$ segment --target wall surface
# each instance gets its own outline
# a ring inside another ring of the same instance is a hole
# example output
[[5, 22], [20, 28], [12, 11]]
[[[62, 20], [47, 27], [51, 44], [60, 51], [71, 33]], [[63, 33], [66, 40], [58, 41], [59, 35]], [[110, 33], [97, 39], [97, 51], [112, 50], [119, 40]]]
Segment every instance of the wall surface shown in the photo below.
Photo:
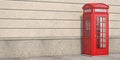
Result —
[[119, 6], [120, 0], [77, 0], [0, 0], [0, 58], [7, 58], [26, 57], [47, 56], [64, 55], [79, 55], [81, 52], [81, 21], [82, 11], [82, 7], [85, 3], [92, 2], [99, 2], [108, 4], [110, 7], [110, 29], [110, 53], [120, 53], [120, 48], [119, 44], [120, 44], [119, 38], [120, 40], [119, 34], [120, 36], [120, 18], [119, 20], [120, 12], [120, 4]]

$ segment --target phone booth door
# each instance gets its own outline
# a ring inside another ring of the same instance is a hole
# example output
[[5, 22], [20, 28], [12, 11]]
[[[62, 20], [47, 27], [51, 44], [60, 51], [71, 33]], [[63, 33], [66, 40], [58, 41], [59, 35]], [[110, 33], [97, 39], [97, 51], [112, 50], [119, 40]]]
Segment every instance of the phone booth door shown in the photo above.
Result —
[[105, 15], [97, 15], [95, 19], [96, 21], [96, 53], [101, 54], [103, 54], [107, 52], [108, 43], [107, 40], [107, 31], [106, 33], [107, 29], [107, 21], [106, 23], [107, 19], [107, 16]]

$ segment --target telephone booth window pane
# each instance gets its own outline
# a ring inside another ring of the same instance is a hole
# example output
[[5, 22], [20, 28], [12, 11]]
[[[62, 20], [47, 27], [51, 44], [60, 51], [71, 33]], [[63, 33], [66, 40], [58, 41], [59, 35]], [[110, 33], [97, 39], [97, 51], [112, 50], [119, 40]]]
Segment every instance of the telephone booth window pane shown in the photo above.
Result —
[[103, 23], [103, 27], [106, 27], [106, 23]]
[[106, 37], [106, 35], [107, 34], [103, 33], [103, 37]]
[[100, 39], [100, 47], [101, 49], [103, 44], [102, 43], [102, 39]]
[[103, 39], [103, 43], [106, 43], [106, 39], [104, 37]]
[[102, 37], [102, 34], [100, 32], [100, 37]]
[[103, 43], [103, 47], [101, 48], [106, 48], [106, 43]]
[[106, 21], [106, 18], [104, 16], [103, 18], [103, 23], [107, 22]]
[[100, 32], [102, 32], [102, 30], [104, 29], [100, 28]]
[[106, 28], [105, 29], [104, 27], [103, 32], [106, 32]]
[[97, 24], [98, 26], [100, 21], [99, 18], [98, 16], [96, 22]]
[[100, 37], [100, 34], [97, 34], [97, 37]]
[[100, 27], [102, 27], [103, 23], [100, 23]]
[[88, 20], [86, 20], [86, 30], [90, 30], [90, 21]]
[[102, 23], [102, 19], [103, 21], [102, 17], [99, 17], [101, 23]]

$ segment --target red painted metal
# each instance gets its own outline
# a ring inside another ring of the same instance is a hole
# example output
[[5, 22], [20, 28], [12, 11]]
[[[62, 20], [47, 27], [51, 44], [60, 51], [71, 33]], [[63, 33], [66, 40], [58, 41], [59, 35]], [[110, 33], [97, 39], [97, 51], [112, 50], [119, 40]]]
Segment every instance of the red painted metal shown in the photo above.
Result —
[[103, 3], [88, 3], [89, 4], [85, 4], [83, 7], [83, 13], [82, 28], [82, 54], [93, 55], [91, 56], [104, 55], [108, 55], [109, 53], [109, 27], [108, 12], [109, 6]]

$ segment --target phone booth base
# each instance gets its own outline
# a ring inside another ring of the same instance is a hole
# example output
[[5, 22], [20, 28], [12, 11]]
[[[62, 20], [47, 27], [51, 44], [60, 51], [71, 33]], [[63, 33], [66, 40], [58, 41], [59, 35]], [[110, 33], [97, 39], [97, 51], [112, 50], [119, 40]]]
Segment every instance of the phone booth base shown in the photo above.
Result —
[[108, 14], [108, 10], [109, 6], [105, 4], [101, 3], [87, 3], [89, 4], [85, 4], [83, 7], [83, 11], [84, 9], [83, 13], [82, 28], [82, 54], [92, 55], [93, 56], [104, 55], [108, 55], [109, 53], [109, 25]]

